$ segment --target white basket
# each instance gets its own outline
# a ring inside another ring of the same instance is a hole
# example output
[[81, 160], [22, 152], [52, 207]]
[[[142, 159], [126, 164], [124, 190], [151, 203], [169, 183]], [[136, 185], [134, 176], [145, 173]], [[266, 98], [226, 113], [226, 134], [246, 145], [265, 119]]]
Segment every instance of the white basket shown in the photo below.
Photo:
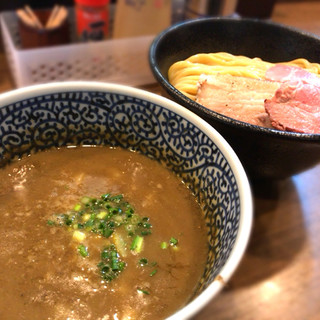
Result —
[[1, 23], [4, 46], [10, 69], [17, 87], [21, 87], [33, 84], [58, 81], [77, 80], [87, 80], [112, 82], [135, 86], [143, 85], [155, 82], [149, 66], [148, 57], [149, 48], [154, 36], [145, 36], [122, 39], [110, 39], [102, 41], [81, 43], [72, 43], [67, 45], [63, 45], [32, 49], [22, 49], [20, 45], [20, 41], [18, 29], [18, 19], [15, 12], [3, 12], [1, 15]]

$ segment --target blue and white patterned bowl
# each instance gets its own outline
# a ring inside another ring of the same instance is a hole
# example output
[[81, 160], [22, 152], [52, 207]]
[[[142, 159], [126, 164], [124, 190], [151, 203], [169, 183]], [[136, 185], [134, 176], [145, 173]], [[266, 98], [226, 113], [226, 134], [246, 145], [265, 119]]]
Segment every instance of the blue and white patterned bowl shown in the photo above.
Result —
[[206, 267], [193, 298], [185, 307], [169, 318], [171, 319], [187, 319], [196, 313], [218, 293], [234, 272], [245, 250], [250, 234], [252, 222], [252, 199], [250, 187], [244, 170], [236, 155], [224, 139], [208, 124], [190, 111], [167, 99], [145, 91], [119, 85], [90, 82], [66, 82], [32, 86], [0, 95], [0, 160], [2, 165], [15, 158], [52, 147], [83, 144], [120, 146], [124, 148], [135, 150], [157, 160], [183, 178], [186, 183], [203, 205], [204, 218], [207, 226], [209, 249]]

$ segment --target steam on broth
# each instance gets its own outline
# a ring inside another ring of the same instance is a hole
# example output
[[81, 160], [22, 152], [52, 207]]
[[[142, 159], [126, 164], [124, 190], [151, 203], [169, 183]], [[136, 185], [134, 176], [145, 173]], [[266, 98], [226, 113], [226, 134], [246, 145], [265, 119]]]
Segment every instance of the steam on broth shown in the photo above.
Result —
[[1, 217], [0, 232], [0, 284], [0, 319], [162, 319], [173, 313], [187, 302], [203, 272], [208, 248], [204, 223], [199, 205], [184, 184], [172, 173], [157, 162], [142, 155], [117, 148], [97, 147], [63, 148], [35, 154], [8, 165], [0, 171], [0, 213]]

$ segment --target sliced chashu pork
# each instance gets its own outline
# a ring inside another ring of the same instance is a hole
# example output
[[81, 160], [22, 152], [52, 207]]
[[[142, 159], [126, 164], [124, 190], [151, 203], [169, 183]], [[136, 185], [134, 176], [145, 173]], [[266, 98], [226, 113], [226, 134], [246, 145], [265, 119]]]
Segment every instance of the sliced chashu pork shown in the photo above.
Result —
[[304, 84], [310, 84], [320, 86], [320, 79], [317, 75], [299, 67], [295, 66], [279, 64], [276, 64], [267, 70], [265, 75], [265, 79], [272, 81], [284, 82], [293, 84], [302, 82]]
[[271, 99], [275, 92], [279, 87], [279, 83], [270, 81], [259, 80], [255, 79], [225, 74], [218, 74], [208, 76], [202, 75], [199, 80], [196, 101], [200, 104], [216, 112], [235, 119], [252, 124], [267, 127], [272, 127], [268, 116], [265, 110], [264, 103], [265, 99]]
[[265, 100], [265, 108], [269, 116], [273, 127], [282, 130], [303, 133], [320, 133], [320, 87], [307, 84], [298, 84], [292, 85], [284, 82], [276, 92], [273, 98]]
[[284, 82], [279, 88], [271, 99], [266, 99], [265, 104], [265, 108], [270, 118], [272, 125], [279, 130], [283, 130], [304, 133], [320, 133], [320, 79], [315, 75], [307, 71], [297, 67], [277, 65], [267, 70], [266, 77], [271, 80], [280, 81]]

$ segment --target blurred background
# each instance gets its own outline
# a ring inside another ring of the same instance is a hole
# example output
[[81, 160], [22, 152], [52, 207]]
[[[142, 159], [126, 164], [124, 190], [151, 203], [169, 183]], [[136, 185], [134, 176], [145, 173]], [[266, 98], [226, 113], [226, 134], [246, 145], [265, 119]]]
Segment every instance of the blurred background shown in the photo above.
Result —
[[[175, 23], [185, 20], [210, 16], [225, 16], [248, 17], [263, 19], [271, 19], [276, 4], [289, 3], [304, 3], [305, 0], [162, 0], [30, 0], [14, 0], [10, 1], [0, 1], [1, 26], [0, 37], [0, 52], [2, 60], [6, 60], [7, 64], [1, 63], [0, 67], [9, 68], [11, 79], [0, 79], [9, 82], [16, 87], [51, 81], [77, 80], [95, 80], [119, 82], [127, 85], [140, 86], [154, 81], [148, 66], [148, 48], [155, 35]], [[47, 29], [45, 25], [58, 7], [65, 10], [60, 10], [60, 17]], [[30, 26], [29, 16], [30, 10], [43, 27]], [[120, 39], [132, 39], [123, 43]], [[315, 2], [319, 0], [309, 0], [308, 3]], [[281, 12], [279, 18], [281, 23]], [[125, 53], [130, 51], [130, 55]]]

